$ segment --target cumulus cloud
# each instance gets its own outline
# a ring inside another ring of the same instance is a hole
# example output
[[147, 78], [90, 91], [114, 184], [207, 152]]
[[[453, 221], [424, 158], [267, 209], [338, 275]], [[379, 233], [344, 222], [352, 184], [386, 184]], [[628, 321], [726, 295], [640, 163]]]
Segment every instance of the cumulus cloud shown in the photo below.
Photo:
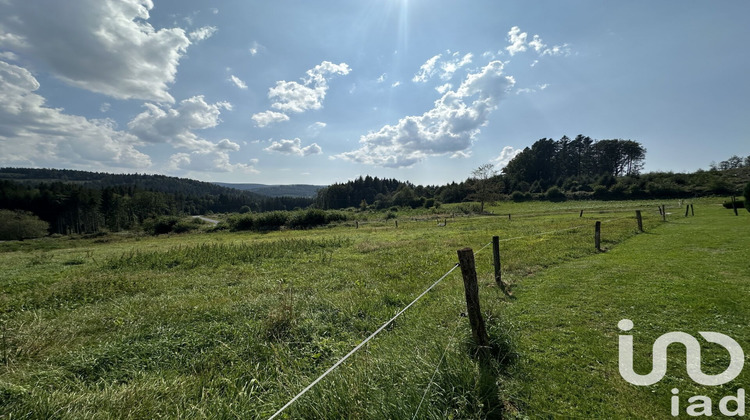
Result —
[[167, 169], [173, 172], [231, 172], [258, 173], [254, 166], [258, 160], [252, 160], [247, 163], [238, 163], [234, 164], [230, 163], [229, 151], [221, 147], [223, 140], [218, 144], [203, 150], [198, 150], [187, 153], [177, 153], [172, 155], [169, 159]]
[[248, 87], [244, 81], [233, 75], [230, 75], [230, 79], [229, 80], [233, 83], [239, 88], [244, 90], [248, 88]]
[[90, 119], [64, 113], [63, 110], [45, 106], [45, 98], [35, 93], [41, 85], [27, 69], [0, 61], [0, 108], [0, 166], [39, 166], [58, 167], [62, 165], [75, 167], [126, 168], [148, 168], [151, 164], [150, 157], [135, 149], [140, 143], [137, 137], [117, 129], [116, 124], [110, 119]]
[[527, 50], [526, 40], [528, 36], [526, 32], [522, 32], [518, 26], [513, 26], [508, 33], [508, 40], [510, 44], [506, 48], [510, 55], [512, 56], [520, 52], [523, 52]]
[[224, 102], [219, 102], [212, 104], [207, 103], [201, 94], [182, 101], [176, 107], [160, 106], [149, 103], [144, 104], [145, 111], [139, 114], [132, 120], [128, 124], [129, 131], [142, 141], [148, 143], [168, 143], [175, 147], [197, 150], [202, 150], [210, 146], [215, 146], [211, 142], [200, 137], [193, 131], [215, 127], [220, 123], [220, 114], [222, 109], [231, 110], [231, 104]]
[[42, 8], [39, 3], [20, 0], [3, 0], [3, 12], [0, 16], [0, 48], [8, 48], [39, 60], [52, 73], [70, 85], [120, 99], [138, 99], [161, 102], [174, 102], [173, 97], [168, 92], [168, 87], [175, 79], [179, 62], [191, 42], [182, 28], [154, 29], [147, 21], [153, 5], [152, 0], [80, 0], [72, 2], [45, 1]]
[[416, 83], [425, 82], [435, 74], [436, 70], [436, 62], [440, 59], [442, 55], [438, 54], [428, 59], [425, 63], [421, 65], [419, 70], [411, 80]]
[[273, 101], [271, 107], [284, 112], [292, 112], [299, 113], [322, 108], [322, 103], [327, 93], [329, 87], [327, 82], [330, 77], [334, 75], [345, 75], [349, 74], [351, 70], [346, 63], [335, 64], [328, 61], [325, 61], [306, 72], [306, 77], [302, 78], [302, 83], [294, 81], [278, 81], [275, 86], [269, 89], [268, 98]]
[[512, 77], [503, 75], [503, 63], [499, 61], [492, 61], [475, 73], [469, 74], [456, 90], [448, 90], [434, 104], [433, 108], [421, 115], [404, 117], [394, 125], [385, 125], [377, 131], [370, 132], [360, 138], [361, 147], [356, 150], [336, 155], [337, 158], [378, 166], [393, 167], [409, 167], [430, 156], [448, 155], [458, 157], [467, 155], [475, 137], [488, 121], [488, 117], [515, 82]]
[[255, 123], [259, 127], [265, 127], [272, 124], [280, 122], [288, 121], [290, 119], [289, 116], [283, 113], [268, 110], [260, 113], [255, 114], [251, 117]]
[[501, 169], [508, 165], [510, 161], [523, 151], [522, 149], [516, 149], [510, 146], [505, 146], [502, 150], [499, 156], [493, 160], [497, 169]]
[[270, 152], [275, 152], [288, 155], [307, 156], [323, 153], [321, 147], [315, 143], [313, 143], [308, 146], [304, 147], [301, 146], [301, 141], [298, 137], [292, 140], [287, 140], [283, 139], [279, 141], [273, 141], [271, 145], [263, 150]]
[[470, 52], [462, 56], [457, 52], [447, 51], [444, 57], [442, 53], [432, 57], [426, 61], [411, 80], [416, 83], [423, 83], [435, 76], [439, 77], [441, 80], [446, 81], [452, 78], [456, 71], [472, 62], [473, 56]]
[[[508, 37], [509, 45], [505, 48], [511, 56], [521, 52], [527, 51], [528, 47], [530, 47], [540, 56], [566, 56], [571, 54], [571, 50], [569, 44], [549, 46], [545, 44], [539, 35], [533, 35], [532, 40], [527, 42], [528, 35], [526, 32], [522, 32], [518, 26], [514, 26], [508, 33]], [[532, 67], [536, 65], [536, 60], [532, 65]]]
[[202, 41], [211, 37], [218, 29], [212, 26], [206, 26], [195, 30], [189, 33], [190, 40], [195, 41]]

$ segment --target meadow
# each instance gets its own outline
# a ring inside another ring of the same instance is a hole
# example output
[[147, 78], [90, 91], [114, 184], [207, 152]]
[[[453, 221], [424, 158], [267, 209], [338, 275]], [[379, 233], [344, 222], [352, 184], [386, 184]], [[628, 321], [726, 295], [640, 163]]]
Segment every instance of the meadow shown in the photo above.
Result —
[[[502, 203], [487, 208], [493, 215], [466, 215], [456, 206], [444, 205], [437, 214], [398, 212], [395, 220], [376, 213], [321, 228], [260, 233], [218, 231], [155, 236], [110, 234], [88, 238], [60, 238], [0, 243], [0, 333], [0, 419], [267, 418], [454, 266], [458, 249], [469, 246], [475, 250], [482, 308], [491, 341], [491, 357], [480, 357], [471, 341], [461, 275], [457, 269], [380, 334], [288, 408], [279, 418], [555, 418], [665, 418], [670, 410], [671, 389], [677, 386], [686, 398], [701, 393], [717, 399], [750, 382], [747, 372], [728, 385], [703, 390], [689, 382], [678, 347], [670, 348], [669, 374], [661, 383], [643, 388], [626, 383], [617, 373], [617, 321], [633, 319], [637, 371], [648, 371], [650, 342], [667, 331], [719, 331], [731, 336], [750, 351], [750, 311], [745, 303], [750, 275], [748, 212], [735, 216], [715, 199], [694, 200], [696, 216], [684, 217], [684, 204], [673, 201]], [[489, 241], [499, 235], [504, 280], [513, 286], [514, 299], [507, 298], [495, 284]], [[727, 355], [706, 345], [705, 371], [724, 370]], [[594, 221], [602, 221], [602, 253], [593, 248]], [[633, 210], [643, 210], [645, 233], [638, 233]], [[668, 220], [663, 222], [656, 204], [668, 205]]]

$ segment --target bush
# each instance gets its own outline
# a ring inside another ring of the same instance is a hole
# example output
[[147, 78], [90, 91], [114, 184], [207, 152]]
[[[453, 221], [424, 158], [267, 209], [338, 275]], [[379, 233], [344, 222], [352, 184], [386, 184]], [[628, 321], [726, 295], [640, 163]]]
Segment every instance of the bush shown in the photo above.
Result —
[[34, 238], [45, 236], [48, 234], [49, 224], [39, 218], [33, 213], [22, 211], [0, 210], [0, 240], [18, 240]]
[[279, 211], [275, 211], [273, 212], [263, 213], [257, 216], [257, 217], [254, 221], [254, 229], [259, 231], [263, 231], [278, 230], [283, 226], [289, 221], [289, 214], [285, 212]]
[[609, 192], [608, 188], [606, 186], [600, 185], [596, 185], [593, 190], [593, 197], [596, 199], [604, 199], [608, 198]]
[[546, 198], [550, 201], [556, 202], [565, 201], [566, 197], [564, 193], [556, 186], [553, 186], [548, 189], [546, 193]]
[[229, 219], [229, 225], [232, 231], [244, 231], [253, 230], [254, 226], [254, 217], [250, 214], [245, 214], [240, 216], [236, 216]]
[[251, 212], [250, 206], [244, 205], [239, 209], [239, 213], [241, 214], [245, 214]]
[[515, 202], [521, 202], [526, 200], [526, 196], [523, 192], [519, 191], [514, 191], [511, 195], [511, 199]]
[[435, 199], [433, 198], [428, 198], [430, 199], [426, 199], [424, 203], [424, 208], [428, 208], [427, 209], [431, 208], [435, 206]]
[[327, 223], [326, 213], [322, 210], [318, 209], [310, 209], [305, 212], [299, 213], [290, 218], [288, 222], [288, 227], [296, 229], [303, 229], [323, 225]]
[[146, 219], [143, 223], [143, 228], [144, 232], [154, 235], [164, 234], [172, 232], [174, 227], [180, 220], [180, 218], [173, 216], [160, 216], [153, 219]]

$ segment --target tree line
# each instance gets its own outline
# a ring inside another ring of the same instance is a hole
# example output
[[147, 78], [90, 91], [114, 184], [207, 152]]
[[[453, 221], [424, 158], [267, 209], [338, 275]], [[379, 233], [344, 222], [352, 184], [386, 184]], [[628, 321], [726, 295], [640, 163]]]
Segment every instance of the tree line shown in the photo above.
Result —
[[218, 194], [195, 195], [189, 187], [183, 192], [173, 185], [169, 188], [177, 192], [167, 192], [143, 189], [132, 184], [98, 188], [70, 182], [43, 182], [35, 183], [0, 180], [0, 208], [31, 212], [50, 225], [50, 233], [91, 233], [106, 229], [111, 231], [130, 230], [140, 226], [146, 221], [160, 216], [234, 212], [245, 206], [252, 211], [258, 212], [306, 208], [312, 203], [312, 199], [283, 197], [262, 197], [242, 191], [222, 188]]

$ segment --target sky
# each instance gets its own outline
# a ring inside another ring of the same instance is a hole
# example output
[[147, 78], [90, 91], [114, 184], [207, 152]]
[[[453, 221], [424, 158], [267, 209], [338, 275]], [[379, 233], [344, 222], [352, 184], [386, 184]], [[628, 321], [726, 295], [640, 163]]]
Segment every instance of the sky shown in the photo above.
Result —
[[325, 185], [369, 175], [433, 186], [465, 180], [476, 167], [492, 162], [498, 171], [521, 150], [541, 138], [584, 135], [597, 139], [628, 139], [640, 142], [647, 150], [644, 171], [691, 172], [735, 155], [750, 156], [749, 1], [707, 2], [675, 0], [646, 1], [346, 0], [206, 0], [0, 0], [0, 166], [58, 168], [124, 173], [156, 173], [216, 182]]

